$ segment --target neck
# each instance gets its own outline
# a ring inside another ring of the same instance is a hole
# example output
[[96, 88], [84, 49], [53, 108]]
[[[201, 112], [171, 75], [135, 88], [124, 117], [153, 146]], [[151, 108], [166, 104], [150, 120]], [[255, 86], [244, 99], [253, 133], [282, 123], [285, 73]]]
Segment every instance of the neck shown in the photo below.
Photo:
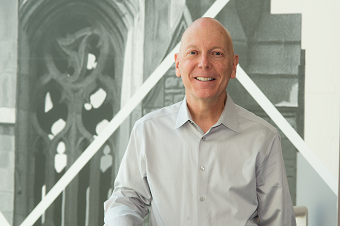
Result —
[[205, 133], [217, 122], [220, 117], [225, 105], [226, 101], [226, 93], [225, 95], [221, 95], [221, 97], [215, 100], [204, 100], [200, 99], [198, 100], [194, 100], [187, 96], [187, 105], [193, 120], [203, 131]]

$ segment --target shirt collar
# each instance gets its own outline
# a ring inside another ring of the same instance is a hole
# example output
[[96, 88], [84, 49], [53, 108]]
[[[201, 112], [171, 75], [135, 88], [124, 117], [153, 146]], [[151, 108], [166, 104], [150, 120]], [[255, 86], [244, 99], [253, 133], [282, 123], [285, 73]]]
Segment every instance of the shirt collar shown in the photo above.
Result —
[[176, 121], [175, 128], [173, 129], [178, 129], [180, 127], [185, 123], [188, 121], [192, 121], [192, 119], [189, 111], [187, 107], [186, 97], [184, 97], [184, 100], [183, 100], [179, 109], [178, 115]]
[[216, 126], [222, 124], [228, 128], [236, 132], [238, 132], [238, 116], [236, 110], [236, 106], [231, 98], [227, 92], [227, 100], [223, 111], [219, 119], [215, 125]]
[[[226, 104], [222, 113], [219, 119], [215, 125], [213, 126], [217, 126], [221, 124], [236, 132], [238, 132], [238, 116], [236, 110], [236, 106], [231, 98], [227, 92], [227, 99]], [[184, 99], [181, 104], [176, 121], [175, 128], [173, 129], [177, 129], [180, 127], [188, 121], [192, 121], [192, 119], [189, 111], [187, 107], [186, 97], [184, 97]]]

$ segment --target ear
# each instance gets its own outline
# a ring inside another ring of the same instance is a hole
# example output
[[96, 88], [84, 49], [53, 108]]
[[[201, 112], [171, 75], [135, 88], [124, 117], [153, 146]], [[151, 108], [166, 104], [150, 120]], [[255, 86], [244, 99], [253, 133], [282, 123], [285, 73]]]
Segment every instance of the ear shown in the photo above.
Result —
[[178, 77], [182, 76], [181, 75], [179, 67], [179, 53], [177, 53], [174, 55], [175, 61], [175, 66], [176, 76]]
[[234, 79], [236, 76], [236, 71], [239, 60], [239, 56], [237, 55], [235, 55], [233, 59], [232, 69], [231, 78], [232, 79]]

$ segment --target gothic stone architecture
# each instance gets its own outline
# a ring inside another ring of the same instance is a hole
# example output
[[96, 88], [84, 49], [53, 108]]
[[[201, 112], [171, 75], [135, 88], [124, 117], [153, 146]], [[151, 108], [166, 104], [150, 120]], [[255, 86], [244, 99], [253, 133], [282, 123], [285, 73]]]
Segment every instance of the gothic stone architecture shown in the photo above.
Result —
[[[0, 210], [12, 225], [19, 225], [78, 157], [99, 134], [102, 130], [180, 40], [182, 33], [191, 22], [202, 16], [215, 0], [161, 0], [21, 0], [17, 1], [1, 1], [0, 9], [0, 25], [0, 47], [2, 54], [0, 58], [0, 181]], [[286, 15], [270, 15], [270, 0], [231, 0], [221, 11], [216, 18], [229, 29], [234, 40], [235, 52], [240, 55], [240, 65], [298, 132], [303, 135], [304, 52], [301, 48], [301, 16], [292, 14]], [[48, 226], [103, 225], [103, 203], [112, 192], [113, 183], [134, 122], [146, 113], [182, 100], [184, 96], [184, 88], [180, 79], [175, 76], [173, 65], [164, 76], [132, 113], [46, 211], [35, 224]], [[271, 122], [269, 118], [237, 80], [230, 82], [228, 90], [235, 102]], [[290, 189], [294, 204], [296, 191], [296, 150], [281, 132], [284, 156]]]

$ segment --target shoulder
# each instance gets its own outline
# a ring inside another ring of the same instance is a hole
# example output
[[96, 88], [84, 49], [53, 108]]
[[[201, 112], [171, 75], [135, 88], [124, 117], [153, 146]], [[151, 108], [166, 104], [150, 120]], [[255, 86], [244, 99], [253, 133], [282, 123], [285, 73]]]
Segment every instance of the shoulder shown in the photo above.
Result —
[[182, 101], [172, 105], [156, 110], [145, 115], [143, 117], [136, 121], [135, 126], [136, 127], [140, 127], [146, 124], [152, 124], [156, 123], [169, 122], [174, 121], [174, 124], [178, 114]]
[[266, 121], [253, 113], [235, 104], [236, 110], [239, 120], [239, 126], [244, 129], [253, 129], [258, 131], [259, 132], [263, 131], [269, 134], [275, 135], [278, 134], [278, 130], [276, 128]]

